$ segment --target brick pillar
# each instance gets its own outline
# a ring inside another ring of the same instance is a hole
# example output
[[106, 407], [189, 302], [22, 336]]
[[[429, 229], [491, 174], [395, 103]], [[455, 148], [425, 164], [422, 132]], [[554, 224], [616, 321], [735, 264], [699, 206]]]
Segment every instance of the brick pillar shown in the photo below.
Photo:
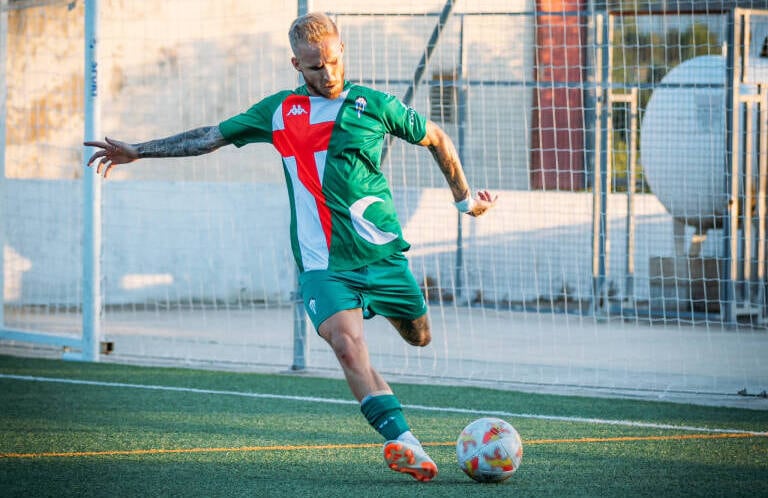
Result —
[[[534, 76], [537, 85], [533, 93], [531, 157], [531, 185], [533, 189], [558, 190], [582, 190], [585, 186], [584, 157], [585, 142], [582, 80], [585, 68], [586, 18], [576, 13], [583, 13], [584, 0], [536, 0], [537, 16]], [[576, 88], [567, 88], [564, 84], [576, 85]]]

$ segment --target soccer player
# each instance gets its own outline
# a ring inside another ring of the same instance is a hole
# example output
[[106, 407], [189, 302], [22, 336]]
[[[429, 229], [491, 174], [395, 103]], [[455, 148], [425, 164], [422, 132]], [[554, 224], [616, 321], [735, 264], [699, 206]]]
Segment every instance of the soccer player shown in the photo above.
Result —
[[293, 67], [304, 76], [304, 85], [268, 96], [244, 112], [213, 126], [198, 128], [165, 138], [132, 144], [108, 138], [84, 144], [98, 149], [87, 162], [106, 178], [114, 166], [145, 158], [192, 156], [211, 152], [230, 143], [238, 147], [257, 142], [271, 143], [281, 155], [290, 200], [291, 216], [290, 236], [305, 308], [319, 335], [331, 346], [365, 418], [385, 439], [384, 458], [390, 469], [410, 475], [422, 482], [436, 477], [437, 467], [410, 430], [399, 401], [388, 384], [371, 364], [363, 332], [363, 320], [378, 314], [387, 318], [405, 341], [414, 346], [427, 346], [432, 338], [424, 297], [403, 253], [410, 245], [404, 240], [387, 180], [379, 169], [383, 143], [386, 133], [428, 148], [447, 181], [458, 210], [474, 217], [482, 214], [494, 205], [496, 198], [484, 190], [472, 195], [453, 143], [443, 130], [391, 95], [345, 81], [343, 43], [335, 23], [324, 13], [310, 13], [296, 19], [289, 28]]

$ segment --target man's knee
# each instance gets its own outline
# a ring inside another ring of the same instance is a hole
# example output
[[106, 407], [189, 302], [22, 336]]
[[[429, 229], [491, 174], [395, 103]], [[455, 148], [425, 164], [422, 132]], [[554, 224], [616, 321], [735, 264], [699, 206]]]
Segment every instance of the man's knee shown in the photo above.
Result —
[[355, 363], [359, 357], [361, 353], [365, 353], [366, 348], [365, 341], [360, 325], [355, 320], [349, 321], [342, 311], [342, 313], [335, 315], [322, 324], [318, 331], [320, 336], [327, 341], [338, 358], [341, 363], [351, 365]]

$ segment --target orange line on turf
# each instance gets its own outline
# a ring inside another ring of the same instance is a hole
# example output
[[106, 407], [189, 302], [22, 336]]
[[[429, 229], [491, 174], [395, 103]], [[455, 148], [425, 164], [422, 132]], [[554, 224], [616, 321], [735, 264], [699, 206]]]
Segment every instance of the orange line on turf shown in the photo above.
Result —
[[[379, 448], [381, 444], [364, 443], [360, 444], [297, 445], [248, 446], [242, 447], [200, 448], [145, 449], [123, 450], [66, 452], [20, 453], [0, 453], [0, 458], [53, 458], [105, 456], [161, 455], [166, 454], [195, 453], [248, 452], [281, 451], [355, 449]], [[598, 438], [546, 439], [524, 440], [525, 445], [582, 443], [601, 443], [647, 441], [667, 441], [701, 439], [718, 439], [764, 437], [766, 436], [752, 433], [727, 433], [725, 434], [692, 434], [661, 436], [633, 436]], [[456, 442], [426, 442], [423, 446], [454, 446]]]
[[137, 449], [133, 450], [82, 451], [78, 452], [55, 452], [33, 453], [0, 453], [0, 458], [28, 458], [61, 457], [112, 456], [133, 455], [151, 455], [183, 453], [249, 452], [268, 451], [320, 450], [331, 449], [348, 449], [371, 448], [382, 446], [378, 444], [335, 444], [333, 445], [285, 445], [208, 448]]

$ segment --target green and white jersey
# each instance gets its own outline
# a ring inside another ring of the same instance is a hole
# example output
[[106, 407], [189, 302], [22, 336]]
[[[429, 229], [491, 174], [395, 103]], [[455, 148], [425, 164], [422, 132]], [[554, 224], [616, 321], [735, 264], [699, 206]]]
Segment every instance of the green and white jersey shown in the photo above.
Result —
[[224, 138], [239, 147], [249, 143], [264, 142], [272, 143], [282, 157], [291, 208], [291, 239], [294, 256], [300, 271], [326, 269], [337, 271], [356, 269], [400, 251], [408, 250], [409, 244], [402, 238], [402, 230], [396, 214], [389, 185], [380, 168], [383, 140], [388, 133], [412, 143], [419, 143], [426, 135], [426, 119], [392, 95], [347, 82], [341, 95], [333, 100], [309, 95], [305, 85], [293, 91], [282, 91], [260, 101], [245, 112], [220, 123], [219, 128]]

